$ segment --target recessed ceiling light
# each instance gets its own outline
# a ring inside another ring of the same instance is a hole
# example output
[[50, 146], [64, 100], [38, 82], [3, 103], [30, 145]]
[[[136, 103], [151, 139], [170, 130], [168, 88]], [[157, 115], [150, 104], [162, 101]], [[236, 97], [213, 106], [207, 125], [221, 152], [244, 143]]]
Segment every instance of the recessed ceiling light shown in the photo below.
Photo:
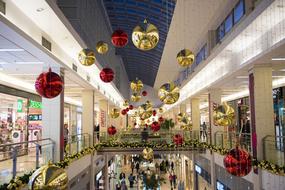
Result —
[[285, 57], [279, 57], [277, 58], [272, 58], [272, 61], [285, 61]]
[[43, 8], [39, 8], [35, 10], [38, 12], [41, 12], [45, 9]]
[[18, 48], [16, 49], [0, 49], [0, 52], [13, 52], [26, 51], [23, 49]]

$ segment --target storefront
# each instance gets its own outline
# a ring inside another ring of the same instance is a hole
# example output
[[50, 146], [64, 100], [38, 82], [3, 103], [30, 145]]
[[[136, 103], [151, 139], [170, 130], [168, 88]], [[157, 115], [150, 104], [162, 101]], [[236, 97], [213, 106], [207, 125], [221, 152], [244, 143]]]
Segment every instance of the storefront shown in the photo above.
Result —
[[77, 106], [65, 103], [64, 106], [64, 124], [66, 124], [68, 125], [69, 135], [74, 135], [81, 134], [82, 132], [82, 107]]
[[211, 176], [209, 172], [208, 172], [200, 166], [196, 164], [195, 165], [195, 184], [194, 182], [195, 188], [193, 189], [197, 190], [204, 189], [202, 190], [207, 189], [211, 189]]

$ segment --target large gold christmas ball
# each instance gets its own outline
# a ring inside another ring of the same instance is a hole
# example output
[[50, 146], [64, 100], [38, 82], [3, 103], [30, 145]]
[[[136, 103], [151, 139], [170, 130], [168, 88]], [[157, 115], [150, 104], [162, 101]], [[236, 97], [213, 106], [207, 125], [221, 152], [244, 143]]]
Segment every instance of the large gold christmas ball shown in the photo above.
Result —
[[133, 95], [132, 93], [131, 100], [133, 102], [138, 102], [141, 98], [141, 96], [136, 93], [134, 93]]
[[130, 87], [132, 91], [137, 93], [140, 92], [143, 87], [143, 84], [141, 80], [135, 80], [137, 81], [133, 81], [130, 83]]
[[147, 147], [147, 149], [146, 147], [143, 151], [143, 158], [147, 160], [152, 160], [154, 157], [154, 153], [153, 149]]
[[108, 49], [108, 44], [107, 43], [103, 41], [99, 41], [98, 43], [97, 41], [96, 48], [96, 49], [99, 54], [103, 54], [107, 53]]
[[150, 118], [152, 116], [153, 112], [153, 108], [151, 104], [149, 104], [145, 103], [138, 107], [138, 113], [140, 118], [144, 120]]
[[30, 190], [67, 190], [68, 186], [68, 178], [67, 174], [64, 169], [60, 168], [56, 166], [51, 163], [48, 164], [43, 166], [38, 169], [34, 172], [30, 178], [30, 180], [28, 186]]
[[128, 100], [124, 100], [123, 105], [125, 107], [127, 107], [129, 104]]
[[234, 123], [234, 119], [235, 115], [234, 110], [232, 107], [227, 104], [227, 102], [222, 103], [224, 104], [218, 106], [214, 108], [213, 112], [213, 116], [214, 124], [217, 126], [229, 126], [233, 124]]
[[95, 55], [94, 51], [87, 48], [85, 49], [83, 49], [79, 52], [78, 59], [81, 64], [86, 66], [90, 66], [95, 63]]
[[192, 65], [194, 62], [195, 57], [193, 53], [193, 52], [188, 49], [184, 49], [182, 50], [177, 54], [177, 58], [178, 64], [184, 67], [186, 67]]
[[161, 86], [158, 92], [158, 96], [160, 100], [166, 104], [172, 104], [178, 101], [180, 95], [179, 92], [179, 88], [172, 82], [170, 83], [166, 83]]
[[119, 109], [115, 108], [113, 108], [112, 110], [111, 108], [110, 114], [109, 112], [110, 117], [114, 119], [119, 117], [120, 116], [120, 112]]
[[152, 49], [158, 44], [159, 40], [159, 32], [156, 26], [152, 24], [149, 23], [145, 20], [143, 24], [144, 25], [139, 25], [137, 26], [133, 29], [132, 38], [133, 43], [138, 49], [143, 50], [150, 50]]

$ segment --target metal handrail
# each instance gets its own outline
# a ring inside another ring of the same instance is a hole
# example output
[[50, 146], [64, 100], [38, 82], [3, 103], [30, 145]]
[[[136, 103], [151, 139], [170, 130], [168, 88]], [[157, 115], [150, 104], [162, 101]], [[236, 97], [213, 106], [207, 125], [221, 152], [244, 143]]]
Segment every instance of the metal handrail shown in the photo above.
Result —
[[44, 141], [48, 140], [52, 142], [51, 144], [54, 144], [54, 141], [50, 138], [44, 138], [46, 139], [35, 140], [29, 141], [25, 141], [16, 143], [12, 143], [4, 144], [0, 145], [0, 149], [2, 147], [8, 146], [12, 146], [25, 144], [30, 143], [35, 143]]

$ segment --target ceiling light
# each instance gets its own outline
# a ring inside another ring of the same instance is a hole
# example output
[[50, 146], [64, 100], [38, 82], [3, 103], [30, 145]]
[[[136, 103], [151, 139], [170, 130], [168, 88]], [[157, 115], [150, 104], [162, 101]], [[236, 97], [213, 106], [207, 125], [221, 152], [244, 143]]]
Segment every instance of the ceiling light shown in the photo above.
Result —
[[0, 52], [21, 52], [26, 50], [22, 49], [18, 48], [19, 49], [0, 49]]
[[238, 76], [235, 78], [242, 79], [247, 79], [249, 77], [247, 76]]
[[38, 12], [41, 12], [45, 9], [43, 8], [39, 8], [35, 10]]
[[278, 57], [276, 58], [272, 58], [272, 61], [285, 61], [285, 57]]

